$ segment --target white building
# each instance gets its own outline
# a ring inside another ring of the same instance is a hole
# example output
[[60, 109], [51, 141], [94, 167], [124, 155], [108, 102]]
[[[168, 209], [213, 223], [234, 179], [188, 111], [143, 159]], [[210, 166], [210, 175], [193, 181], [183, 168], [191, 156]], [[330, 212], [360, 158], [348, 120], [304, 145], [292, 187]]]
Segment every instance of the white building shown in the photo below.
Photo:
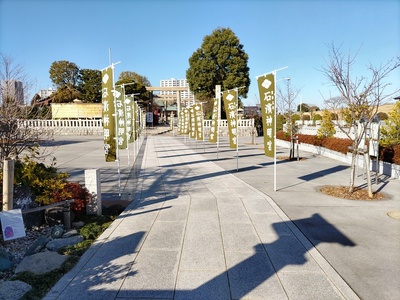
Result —
[[[189, 105], [193, 104], [195, 99], [193, 93], [189, 90], [189, 87], [186, 79], [180, 79], [170, 78], [172, 79], [161, 80], [160, 83], [160, 87], [187, 87], [188, 89], [187, 91], [181, 91], [181, 100], [185, 102], [189, 102]], [[174, 94], [177, 92], [169, 91], [161, 91], [160, 94], [163, 95], [169, 95]]]
[[55, 89], [49, 88], [47, 89], [43, 89], [38, 92], [38, 94], [42, 100], [43, 99], [46, 98], [52, 95], [55, 91]]

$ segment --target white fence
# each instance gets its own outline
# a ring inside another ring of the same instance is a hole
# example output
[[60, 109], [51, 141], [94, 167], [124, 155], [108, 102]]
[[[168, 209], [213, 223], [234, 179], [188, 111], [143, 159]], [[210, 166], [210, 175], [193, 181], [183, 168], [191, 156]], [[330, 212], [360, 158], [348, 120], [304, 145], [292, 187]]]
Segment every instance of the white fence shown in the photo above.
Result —
[[60, 120], [43, 120], [37, 119], [35, 120], [25, 120], [21, 122], [24, 127], [34, 128], [38, 128], [46, 130], [51, 131], [55, 134], [64, 135], [74, 135], [72, 134], [81, 135], [103, 135], [102, 119], [94, 119]]
[[[308, 126], [300, 125], [297, 132], [298, 134], [313, 135], [317, 135], [318, 129], [321, 127], [319, 126]], [[335, 132], [334, 137], [347, 139], [348, 137], [345, 133], [340, 130], [339, 127], [335, 126], [336, 134]], [[348, 132], [350, 137], [353, 138], [355, 138], [355, 132], [356, 132], [354, 128], [346, 128], [346, 132]]]
[[[42, 120], [38, 119], [36, 120], [25, 120], [21, 121], [24, 127], [46, 129], [53, 132], [54, 134], [65, 135], [70, 135], [74, 134], [79, 135], [103, 135], [102, 119], [87, 119], [65, 120]], [[254, 119], [242, 119], [238, 121], [238, 134], [241, 136], [251, 136], [254, 131]], [[220, 135], [224, 136], [228, 134], [228, 125], [227, 120], [219, 120]], [[206, 137], [209, 133], [211, 125], [211, 120], [204, 120], [204, 128]]]

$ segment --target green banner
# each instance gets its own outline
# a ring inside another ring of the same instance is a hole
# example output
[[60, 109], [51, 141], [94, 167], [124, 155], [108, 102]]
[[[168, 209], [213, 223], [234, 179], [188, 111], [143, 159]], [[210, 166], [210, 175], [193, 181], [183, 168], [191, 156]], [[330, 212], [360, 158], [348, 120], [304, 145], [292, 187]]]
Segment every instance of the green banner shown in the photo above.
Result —
[[182, 110], [180, 110], [178, 118], [178, 122], [179, 134], [183, 134], [184, 132], [184, 111]]
[[271, 157], [275, 157], [275, 144], [276, 130], [275, 126], [276, 122], [276, 109], [275, 86], [275, 73], [269, 73], [271, 74], [264, 75], [257, 78], [260, 98], [261, 107], [262, 115], [263, 131], [264, 139], [264, 149], [265, 155]]
[[102, 107], [103, 105], [102, 113], [104, 144], [105, 156], [106, 162], [112, 162], [117, 159], [116, 154], [115, 124], [115, 120], [114, 116], [115, 110], [114, 106], [113, 85], [113, 71], [111, 66], [102, 71]]
[[115, 87], [116, 108], [117, 130], [117, 138], [118, 148], [121, 149], [127, 149], [126, 132], [125, 109], [124, 98], [124, 89], [120, 86]]
[[133, 107], [133, 102], [132, 98], [134, 98], [130, 95], [125, 95], [125, 102], [124, 100], [125, 107], [126, 127], [127, 142], [130, 143], [134, 142], [134, 122], [135, 118]]
[[198, 103], [193, 106], [194, 110], [196, 127], [196, 139], [202, 141], [204, 136], [203, 134], [204, 132], [203, 120], [203, 116], [202, 105], [199, 103]]
[[190, 138], [196, 138], [196, 122], [195, 118], [194, 107], [192, 106], [188, 108], [189, 112], [189, 124]]
[[183, 134], [187, 135], [189, 134], [190, 118], [190, 112], [188, 108], [186, 108], [183, 110], [184, 114], [184, 121], [183, 130]]
[[133, 136], [133, 140], [136, 141], [138, 137], [139, 123], [139, 114], [137, 102], [134, 101], [132, 104], [133, 106], [133, 118], [132, 122]]
[[224, 105], [227, 117], [229, 137], [230, 143], [230, 148], [237, 148], [238, 138], [237, 133], [238, 135], [237, 120], [237, 111], [238, 107], [237, 100], [237, 91], [235, 90], [230, 90], [232, 91], [227, 91], [223, 92], [222, 97], [223, 97]]
[[219, 106], [218, 99], [214, 97], [213, 106], [212, 118], [211, 122], [209, 138], [209, 142], [214, 143], [216, 143], [218, 139], [218, 129], [219, 131], [218, 125], [219, 119], [218, 121], [219, 113]]

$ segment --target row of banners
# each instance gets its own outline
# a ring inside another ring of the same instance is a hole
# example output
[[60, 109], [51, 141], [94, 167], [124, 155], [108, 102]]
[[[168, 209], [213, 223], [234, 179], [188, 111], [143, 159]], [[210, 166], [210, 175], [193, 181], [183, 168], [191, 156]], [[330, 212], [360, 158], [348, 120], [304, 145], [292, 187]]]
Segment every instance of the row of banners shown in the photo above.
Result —
[[[194, 138], [197, 140], [204, 140], [203, 115], [202, 107], [200, 103], [197, 103], [192, 106], [184, 109], [179, 112], [179, 133], [185, 135], [189, 135], [190, 138]], [[229, 136], [230, 144], [230, 148], [237, 148], [238, 142], [238, 121], [237, 117], [238, 101], [238, 95], [237, 90], [230, 90], [222, 93], [222, 97], [224, 100], [224, 104], [227, 117]], [[213, 110], [209, 138], [209, 142], [214, 143], [218, 142], [218, 130], [220, 110], [220, 106], [216, 97], [213, 102]]]
[[[145, 117], [141, 114], [137, 103], [133, 101], [133, 96], [125, 95], [125, 90], [123, 85], [114, 87], [113, 78], [113, 64], [102, 71], [102, 93], [103, 115], [104, 145], [106, 162], [116, 161], [117, 157], [117, 149], [127, 149], [127, 144], [133, 142], [138, 138], [137, 134], [140, 124], [146, 123], [140, 119]], [[257, 77], [261, 106], [264, 137], [264, 147], [266, 156], [275, 157], [275, 151], [276, 117], [275, 88], [275, 72]], [[204, 140], [203, 112], [201, 103], [197, 103], [192, 106], [184, 109], [179, 112], [179, 133], [200, 140]], [[238, 148], [238, 93], [237, 89], [222, 92], [227, 119], [229, 135], [230, 148]], [[214, 98], [212, 119], [209, 137], [209, 142], [214, 143], [218, 142], [218, 130], [220, 110], [220, 106], [218, 102], [218, 98]]]
[[102, 70], [102, 94], [103, 116], [104, 148], [106, 162], [113, 162], [117, 160], [117, 149], [127, 149], [128, 143], [132, 143], [137, 139], [140, 126], [140, 124], [144, 124], [144, 114], [142, 114], [137, 103], [133, 100], [133, 95], [125, 95], [125, 90], [124, 85], [116, 86], [114, 88], [113, 75], [113, 65]]
[[[275, 72], [257, 77], [261, 106], [264, 137], [264, 147], [265, 155], [271, 157], [275, 156], [276, 115], [275, 79]], [[195, 104], [191, 107], [185, 108], [179, 113], [179, 134], [187, 135], [198, 140], [203, 140], [203, 116], [201, 104]], [[226, 113], [228, 125], [230, 148], [237, 148], [238, 144], [238, 121], [237, 117], [238, 105], [238, 89], [228, 90], [222, 93], [222, 98], [224, 101], [224, 106]], [[213, 109], [211, 125], [209, 137], [209, 142], [214, 143], [218, 142], [218, 128], [220, 111], [220, 106], [216, 97], [213, 102]]]

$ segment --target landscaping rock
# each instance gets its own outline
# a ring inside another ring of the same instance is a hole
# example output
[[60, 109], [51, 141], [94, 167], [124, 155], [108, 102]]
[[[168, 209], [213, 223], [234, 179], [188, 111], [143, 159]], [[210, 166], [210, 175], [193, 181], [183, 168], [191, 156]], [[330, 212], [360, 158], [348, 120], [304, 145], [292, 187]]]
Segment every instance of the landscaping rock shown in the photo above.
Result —
[[[0, 272], [1, 272], [5, 271], [10, 270], [12, 269], [14, 265], [12, 261], [11, 260], [11, 259], [3, 257], [0, 257]], [[2, 299], [1, 296], [0, 299]]]
[[77, 244], [83, 241], [84, 240], [83, 236], [79, 235], [78, 235], [67, 238], [63, 238], [57, 239], [52, 240], [47, 243], [46, 248], [51, 251], [56, 251], [61, 248], [67, 246], [72, 246]]
[[73, 222], [71, 226], [73, 228], [78, 229], [84, 226], [86, 224], [82, 221], [77, 221], [79, 222]]
[[30, 256], [25, 257], [21, 263], [17, 267], [15, 271], [16, 274], [25, 271], [31, 272], [35, 274], [43, 274], [59, 268], [64, 263], [68, 256], [61, 255], [56, 252], [40, 252], [42, 253], [37, 253]]
[[62, 238], [67, 238], [78, 235], [78, 231], [74, 229], [73, 229], [71, 230], [70, 230], [66, 232], [62, 235]]
[[5, 281], [0, 283], [0, 299], [5, 300], [14, 300], [19, 299], [26, 293], [32, 289], [32, 287], [28, 284], [22, 281], [17, 280], [15, 281]]
[[12, 269], [12, 268], [14, 265], [14, 263], [12, 261], [12, 256], [6, 251], [2, 249], [0, 249], [0, 271], [6, 271]]
[[61, 238], [64, 233], [64, 227], [61, 225], [58, 225], [54, 226], [51, 232], [51, 238], [55, 239], [60, 238]]
[[38, 253], [43, 250], [46, 246], [50, 239], [46, 236], [42, 235], [29, 247], [25, 254], [25, 256], [34, 255], [32, 254]]

